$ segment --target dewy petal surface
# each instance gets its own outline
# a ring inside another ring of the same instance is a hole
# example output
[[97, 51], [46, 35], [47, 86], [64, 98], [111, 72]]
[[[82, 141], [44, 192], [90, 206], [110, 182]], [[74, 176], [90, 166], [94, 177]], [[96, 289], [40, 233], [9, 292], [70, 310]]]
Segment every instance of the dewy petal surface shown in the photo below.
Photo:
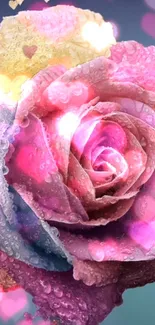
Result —
[[[155, 235], [155, 216], [154, 212], [155, 200], [154, 189], [155, 148], [154, 113], [155, 97], [153, 81], [154, 77], [154, 47], [145, 48], [136, 42], [123, 42], [113, 47], [109, 59], [103, 57], [110, 55], [109, 44], [99, 50], [86, 38], [85, 25], [93, 19], [100, 25], [103, 21], [101, 16], [72, 7], [59, 6], [40, 12], [19, 13], [17, 17], [5, 19], [1, 26], [0, 37], [3, 46], [0, 51], [0, 94], [7, 93], [16, 101], [21, 97], [21, 86], [28, 79], [24, 86], [21, 101], [17, 106], [12, 103], [7, 108], [2, 104], [0, 155], [0, 180], [3, 191], [0, 195], [0, 220], [1, 226], [0, 247], [4, 252], [0, 253], [0, 264], [16, 282], [23, 286], [31, 293], [43, 316], [58, 317], [61, 324], [95, 325], [106, 317], [116, 303], [120, 303], [121, 292], [126, 288], [154, 281]], [[92, 169], [100, 168], [103, 159], [105, 168], [123, 175], [125, 183], [115, 193], [99, 196], [105, 188], [96, 186], [95, 177], [102, 183], [98, 176], [93, 174]], [[116, 124], [120, 126], [114, 133], [119, 135], [115, 142], [112, 128], [108, 131], [111, 136], [110, 141], [103, 139], [102, 148], [91, 151], [87, 147], [91, 134], [103, 119], [103, 130], [106, 123]], [[64, 271], [70, 267], [63, 257], [73, 264], [73, 272], [48, 272], [39, 268], [57, 271]], [[6, 256], [5, 252], [37, 268], [33, 268]], [[6, 180], [15, 190], [11, 197]], [[16, 190], [26, 203], [22, 204]], [[74, 124], [67, 129], [65, 123]], [[14, 40], [9, 51], [10, 39]], [[8, 153], [8, 143], [5, 138], [11, 142]], [[136, 109], [136, 113], [132, 114], [133, 105]], [[59, 231], [54, 228], [54, 224], [58, 225]], [[116, 155], [119, 160], [119, 165], [115, 160]], [[16, 114], [16, 123], [12, 122]], [[30, 38], [29, 44], [24, 43]], [[79, 141], [80, 132], [83, 136]], [[8, 171], [4, 163], [5, 158]], [[52, 136], [57, 132], [57, 137]], [[71, 67], [76, 67], [67, 71]]]
[[[8, 277], [11, 276], [12, 282], [15, 281], [16, 285], [22, 287], [33, 296], [33, 301], [38, 307], [38, 313], [45, 319], [57, 320], [59, 325], [80, 325], [98, 325], [111, 311], [114, 307], [121, 304], [122, 300], [121, 296], [124, 288], [113, 282], [100, 288], [93, 286], [90, 287], [81, 282], [74, 280], [72, 271], [66, 272], [49, 272], [39, 269], [33, 268], [17, 260], [11, 259], [1, 252], [0, 255], [0, 276], [4, 268], [7, 273]], [[1, 285], [5, 286], [5, 277]]]
[[[9, 256], [13, 256], [29, 264], [32, 264], [33, 266], [45, 268], [53, 270], [60, 269], [59, 260], [55, 255], [56, 258], [55, 263], [52, 259], [52, 255], [42, 257], [37, 251], [35, 247], [31, 246], [31, 242], [27, 238], [23, 237], [19, 231], [20, 225], [14, 208], [16, 194], [10, 193], [8, 185], [3, 174], [7, 174], [8, 172], [4, 163], [5, 156], [8, 150], [9, 144], [8, 139], [14, 141], [15, 134], [20, 130], [13, 125], [16, 110], [16, 106], [10, 101], [5, 97], [1, 98], [0, 109], [0, 183], [1, 187], [0, 196], [0, 243], [1, 250], [5, 251]], [[59, 240], [57, 242], [57, 234], [51, 227], [51, 235], [53, 233], [53, 238], [49, 236], [48, 240], [50, 240], [51, 244], [51, 248], [53, 245], [53, 251], [54, 255], [59, 252], [59, 256], [65, 257], [65, 249], [61, 248]], [[36, 218], [29, 210], [31, 221], [35, 223], [37, 229], [40, 230], [40, 235], [43, 236], [48, 237], [48, 235], [45, 231], [40, 221], [36, 222]], [[30, 219], [28, 213], [26, 218]], [[66, 261], [64, 266], [67, 267]], [[27, 214], [23, 212], [24, 215]]]
[[[73, 278], [72, 271], [65, 273], [48, 272], [43, 270], [35, 269], [21, 262], [8, 257], [7, 255], [1, 252], [0, 257], [0, 281], [5, 290], [21, 286], [32, 295], [33, 301], [39, 308], [39, 313], [43, 318], [50, 317], [51, 320], [57, 320], [59, 324], [66, 325], [66, 320], [69, 325], [77, 324], [86, 325], [96, 325], [104, 319], [112, 309], [114, 307], [122, 303], [121, 295], [124, 289], [144, 285], [149, 282], [153, 282], [155, 278], [155, 265], [154, 261], [148, 262], [142, 262], [136, 263], [132, 262], [119, 264], [120, 263], [109, 263], [100, 268], [100, 271], [104, 270], [102, 274], [103, 281], [102, 286], [94, 286], [93, 283], [86, 285], [79, 281], [75, 281]], [[87, 263], [87, 280], [90, 273], [91, 267], [91, 263]], [[95, 269], [92, 270], [95, 277], [97, 275]], [[84, 270], [84, 266], [81, 264], [81, 270]]]
[[111, 52], [110, 59], [111, 59], [118, 64], [118, 69], [115, 75], [116, 80], [119, 81], [129, 82], [129, 81], [138, 85], [144, 89], [148, 90], [153, 91], [155, 90], [154, 83], [155, 73], [154, 69], [155, 65], [154, 54], [155, 56], [155, 47], [153, 46], [145, 47], [141, 44], [135, 41], [124, 41], [126, 42], [121, 42], [112, 47]]
[[46, 107], [42, 104], [42, 95], [44, 91], [51, 83], [52, 82], [60, 76], [66, 71], [65, 67], [61, 65], [57, 65], [55, 66], [50, 66], [40, 71], [32, 78], [25, 82], [22, 93], [22, 96], [18, 103], [16, 115], [16, 119], [17, 119], [19, 123], [21, 119], [21, 121], [27, 116], [29, 112], [33, 112], [35, 114], [40, 117], [47, 115]]
[[61, 175], [59, 173], [56, 163], [50, 150], [48, 144], [45, 132], [41, 122], [38, 118], [33, 115], [29, 115], [29, 124], [26, 128], [21, 128], [19, 135], [17, 135], [14, 144], [15, 150], [7, 164], [9, 171], [7, 178], [8, 182], [14, 186], [14, 187], [39, 217], [48, 220], [54, 220], [67, 223], [80, 221], [89, 219], [78, 198], [73, 194], [69, 190], [63, 183]]
[[[107, 265], [107, 270], [111, 266], [113, 269], [113, 264], [105, 264], [111, 261], [120, 263], [116, 272], [120, 273], [120, 265], [124, 265], [126, 269], [126, 262], [131, 263], [131, 271], [135, 272], [136, 265], [151, 265], [155, 258], [155, 215], [154, 211], [155, 199], [155, 195], [153, 190], [155, 182], [155, 174], [153, 174], [149, 181], [144, 186], [140, 193], [138, 194], [130, 211], [122, 218], [118, 221], [113, 223], [113, 222], [103, 228], [103, 227], [98, 228], [80, 235], [72, 233], [61, 232], [61, 238], [66, 248], [75, 259], [73, 259], [74, 273], [76, 279], [81, 279], [86, 283], [90, 285], [94, 283], [102, 286], [104, 282], [103, 273], [104, 268]], [[89, 268], [89, 272], [85, 271]], [[130, 262], [134, 261], [133, 264]]]
[[[113, 98], [125, 98], [135, 99], [153, 107], [155, 102], [154, 92], [143, 88], [131, 80], [126, 81], [118, 80], [117, 76], [117, 72], [119, 69], [119, 65], [115, 62], [102, 56], [91, 61], [78, 66], [72, 69], [67, 71], [63, 76], [58, 79], [59, 83], [56, 87], [60, 87], [60, 83], [66, 87], [68, 85], [72, 82], [76, 82], [80, 81], [87, 88], [88, 96], [86, 100], [88, 101], [95, 97], [99, 96], [100, 101], [109, 101]], [[49, 99], [49, 92], [46, 92], [46, 102], [50, 107], [51, 103]]]

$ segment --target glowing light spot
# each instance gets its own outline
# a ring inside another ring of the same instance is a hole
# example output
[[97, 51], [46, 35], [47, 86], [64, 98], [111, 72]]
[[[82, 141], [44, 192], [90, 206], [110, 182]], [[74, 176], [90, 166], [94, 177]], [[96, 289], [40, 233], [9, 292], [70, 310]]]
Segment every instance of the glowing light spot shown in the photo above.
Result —
[[8, 93], [10, 90], [10, 78], [5, 75], [2, 75], [1, 73], [0, 78], [0, 91], [4, 93]]
[[8, 76], [1, 74], [0, 75], [0, 95], [7, 94], [11, 100], [16, 101], [20, 98], [20, 96], [22, 89], [22, 85], [29, 79], [28, 76], [24, 75], [20, 75], [14, 78], [15, 79], [10, 79]]
[[14, 291], [10, 291], [6, 293], [3, 293], [3, 298], [0, 303], [0, 316], [3, 320], [7, 321], [8, 320], [15, 315], [20, 312], [24, 312], [22, 311], [27, 308], [28, 303], [27, 296], [24, 290], [22, 289], [18, 289]]
[[57, 127], [58, 127], [58, 129], [59, 135], [64, 137], [65, 139], [69, 139], [70, 137], [73, 133], [77, 127], [79, 123], [79, 120], [77, 116], [71, 112], [69, 112], [59, 119]]
[[153, 221], [148, 222], [142, 221], [136, 221], [138, 222], [133, 222], [130, 224], [128, 233], [133, 241], [140, 245], [141, 246], [145, 249], [149, 251], [153, 246], [154, 248], [155, 240], [155, 222]]
[[30, 10], [42, 10], [49, 7], [49, 6], [46, 2], [42, 1], [38, 1], [32, 4], [27, 8]]
[[83, 39], [91, 44], [96, 50], [100, 52], [101, 51], [105, 48], [109, 46], [109, 44], [114, 44], [116, 43], [113, 30], [112, 24], [108, 23], [110, 22], [103, 23], [99, 26], [96, 22], [88, 22], [83, 26], [82, 31], [82, 35]]
[[117, 23], [116, 23], [112, 21], [110, 21], [111, 25], [112, 25], [114, 37], [117, 39], [120, 38], [120, 28]]
[[96, 241], [92, 242], [88, 244], [88, 249], [91, 256], [93, 260], [94, 260], [98, 262], [102, 262], [104, 260], [105, 256], [104, 246], [103, 243]]
[[155, 1], [153, 0], [144, 0], [147, 5], [151, 8], [155, 10]]
[[144, 32], [150, 36], [154, 38], [155, 38], [155, 14], [153, 13], [146, 13], [142, 18], [141, 22], [141, 26]]

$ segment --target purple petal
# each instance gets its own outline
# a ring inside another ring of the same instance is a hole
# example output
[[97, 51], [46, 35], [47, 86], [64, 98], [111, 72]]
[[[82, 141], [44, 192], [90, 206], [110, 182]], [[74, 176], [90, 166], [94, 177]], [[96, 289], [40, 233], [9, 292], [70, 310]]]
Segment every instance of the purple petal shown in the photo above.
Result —
[[[39, 308], [40, 315], [45, 319], [51, 318], [51, 320], [58, 319], [58, 324], [65, 325], [98, 325], [111, 311], [115, 306], [120, 304], [122, 301], [121, 295], [123, 291], [117, 284], [111, 283], [102, 287], [91, 286], [91, 287], [85, 285], [84, 283], [74, 280], [72, 273], [72, 271], [59, 273], [51, 272], [33, 268], [23, 263], [8, 257], [4, 253], [0, 253], [0, 267], [5, 269], [5, 270], [18, 285], [22, 287], [33, 296], [33, 301]], [[3, 282], [5, 286], [5, 278]]]

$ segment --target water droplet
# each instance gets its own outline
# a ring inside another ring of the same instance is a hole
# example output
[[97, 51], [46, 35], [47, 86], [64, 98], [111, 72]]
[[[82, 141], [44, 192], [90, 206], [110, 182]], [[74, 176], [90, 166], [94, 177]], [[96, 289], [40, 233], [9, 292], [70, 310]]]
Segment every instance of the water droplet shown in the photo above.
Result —
[[85, 302], [83, 301], [78, 303], [79, 307], [82, 311], [86, 311], [87, 310], [87, 306]]
[[7, 175], [9, 172], [9, 170], [7, 166], [3, 166], [3, 175]]
[[1, 262], [2, 262], [6, 261], [7, 257], [7, 255], [5, 253], [1, 252], [0, 257]]
[[63, 291], [58, 287], [54, 287], [53, 291], [54, 291], [55, 296], [59, 298], [63, 297]]
[[[65, 300], [61, 300], [61, 306], [67, 309], [68, 310], [74, 309], [73, 308], [73, 307], [70, 301]], [[65, 299], [66, 299], [66, 298], [65, 297]]]
[[43, 288], [43, 291], [48, 294], [50, 294], [51, 290], [52, 290], [51, 287], [50, 283], [46, 281], [42, 280], [40, 282]]
[[128, 255], [124, 255], [123, 258], [124, 261], [128, 260]]
[[131, 254], [131, 250], [127, 248], [125, 248], [122, 250], [122, 254], [126, 255], [130, 255]]
[[45, 182], [50, 183], [51, 181], [51, 175], [49, 174], [47, 174], [45, 178]]
[[55, 308], [56, 309], [60, 307], [60, 304], [58, 303], [53, 303], [55, 304], [50, 304], [51, 309], [52, 308]]
[[37, 264], [39, 263], [39, 258], [36, 256], [34, 256], [30, 258], [30, 263]]
[[21, 127], [25, 128], [28, 127], [28, 126], [30, 122], [28, 118], [28, 117], [25, 116], [21, 124]]

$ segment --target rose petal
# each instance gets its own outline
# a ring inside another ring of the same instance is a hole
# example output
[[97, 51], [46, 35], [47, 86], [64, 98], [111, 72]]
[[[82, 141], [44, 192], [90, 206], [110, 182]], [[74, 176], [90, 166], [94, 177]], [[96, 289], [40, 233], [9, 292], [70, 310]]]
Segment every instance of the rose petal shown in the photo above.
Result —
[[[73, 110], [77, 110], [78, 107], [94, 98], [99, 96], [100, 101], [111, 101], [113, 98], [124, 97], [140, 101], [144, 103], [153, 107], [155, 103], [155, 94], [151, 91], [147, 91], [136, 83], [136, 79], [132, 78], [132, 70], [128, 69], [129, 70], [126, 81], [125, 74], [121, 75], [123, 71], [124, 67], [121, 67], [121, 74], [120, 74], [119, 69], [119, 65], [115, 62], [111, 60], [104, 57], [100, 57], [95, 59], [80, 66], [74, 68], [64, 73], [64, 75], [57, 79], [57, 81], [52, 83], [49, 93], [48, 91], [44, 91], [44, 99], [45, 105], [50, 108], [52, 103], [60, 109], [64, 107], [65, 111], [72, 109]], [[58, 94], [66, 89], [68, 90], [68, 96], [71, 96], [72, 88], [69, 88], [72, 83], [74, 86], [74, 83], [80, 83], [81, 89], [80, 100], [73, 103], [68, 99], [64, 106], [61, 102], [61, 95], [59, 100], [58, 98]], [[121, 76], [120, 81], [117, 75], [117, 71], [118, 71]], [[50, 94], [54, 92], [51, 99], [50, 98]], [[54, 93], [56, 98], [53, 103]]]
[[[16, 220], [11, 230], [12, 232], [12, 242], [13, 240], [13, 230], [19, 234], [23, 239], [27, 241], [32, 248], [35, 248], [35, 250], [38, 255], [37, 257], [39, 258], [39, 248], [44, 252], [43, 260], [44, 258], [44, 267], [49, 268], [54, 267], [60, 267], [60, 261], [63, 268], [70, 266], [66, 264], [65, 257], [71, 263], [71, 258], [65, 249], [63, 245], [59, 239], [59, 234], [58, 230], [54, 227], [50, 227], [46, 222], [38, 218], [29, 207], [18, 194], [15, 190], [11, 188], [11, 193], [13, 196], [14, 208], [16, 212]], [[31, 247], [29, 248], [30, 252], [27, 252], [27, 256], [28, 260], [23, 260], [26, 262], [30, 262]], [[21, 248], [20, 258], [22, 258], [22, 252], [24, 256], [24, 251], [21, 244]], [[35, 258], [36, 262], [35, 266], [41, 267], [41, 263], [38, 263]], [[21, 241], [20, 236], [19, 236], [18, 240]], [[14, 247], [15, 245], [14, 241], [13, 243]], [[31, 261], [33, 262], [33, 257]]]
[[121, 272], [121, 263], [119, 262], [108, 262], [100, 263], [99, 264], [100, 260], [98, 262], [92, 261], [86, 261], [75, 259], [74, 260], [74, 264], [73, 275], [75, 280], [81, 280], [88, 286], [90, 286], [95, 285], [100, 287], [106, 285], [104, 284], [116, 283], [118, 279]]
[[154, 108], [147, 105], [142, 102], [134, 100], [127, 98], [115, 98], [114, 101], [120, 105], [120, 111], [124, 112], [133, 116], [140, 119], [148, 124], [154, 128], [155, 126], [155, 113]]
[[75, 195], [79, 197], [79, 198], [85, 206], [86, 205], [90, 202], [95, 199], [95, 191], [92, 183], [88, 175], [82, 167], [78, 161], [72, 153], [70, 153], [69, 160], [68, 173], [67, 186], [72, 190]]
[[118, 104], [120, 103], [114, 102], [100, 102], [96, 103], [94, 106], [93, 104], [93, 109], [96, 110], [102, 114], [103, 114], [103, 116], [107, 114], [109, 114], [116, 111], [117, 112], [119, 112], [121, 109], [121, 105]]
[[[136, 84], [144, 89], [154, 91], [155, 89], [154, 85], [155, 71], [155, 63], [154, 59], [155, 51], [155, 47], [153, 46], [145, 47], [137, 42], [133, 41], [128, 41], [124, 42], [120, 42], [113, 46], [112, 46], [110, 58], [111, 59], [118, 64], [118, 69], [115, 75], [116, 80], [120, 81], [124, 80], [125, 81], [130, 81]], [[129, 98], [131, 97], [126, 96]]]
[[15, 147], [15, 151], [12, 155], [11, 159], [7, 164], [9, 171], [7, 178], [9, 184], [13, 184], [14, 187], [27, 203], [35, 212], [39, 217], [50, 220], [56, 220], [63, 221], [68, 223], [78, 221], [82, 218], [86, 220], [88, 219], [87, 215], [79, 200], [71, 193], [69, 191], [62, 181], [53, 157], [48, 145], [45, 133], [42, 124], [35, 116], [29, 115], [29, 124], [26, 128], [22, 128], [14, 143]]
[[65, 67], [60, 65], [56, 65], [58, 66], [54, 66], [48, 67], [38, 72], [33, 78], [29, 80], [25, 83], [23, 88], [22, 97], [18, 104], [18, 106], [16, 114], [16, 119], [21, 122], [24, 118], [26, 116], [31, 112], [32, 112], [38, 116], [43, 116], [47, 115], [48, 111], [46, 107], [42, 103], [42, 95], [45, 89], [56, 79], [66, 71]]
[[[67, 323], [72, 325], [75, 320], [76, 324], [79, 320], [81, 325], [96, 325], [103, 320], [112, 309], [113, 307], [122, 303], [121, 295], [125, 288], [133, 288], [137, 286], [141, 286], [154, 281], [155, 277], [155, 261], [144, 262], [114, 263], [116, 262], [99, 263], [86, 261], [82, 262], [75, 261], [74, 277], [78, 279], [81, 279], [91, 285], [91, 286], [84, 285], [81, 281], [75, 281], [73, 278], [72, 272], [60, 273], [48, 272], [32, 268], [16, 260], [10, 259], [4, 253], [0, 253], [0, 264], [1, 268], [0, 272], [1, 284], [4, 288], [8, 288], [9, 273], [13, 279], [28, 292], [33, 296], [33, 301], [39, 308], [39, 312], [42, 317], [46, 319], [49, 318], [54, 321], [54, 319], [64, 325]], [[7, 277], [2, 276], [4, 268], [7, 273]], [[98, 280], [102, 276], [102, 282]], [[92, 284], [96, 282], [97, 286]]]
[[129, 288], [133, 288], [146, 285], [145, 284], [154, 282], [155, 266], [155, 261], [135, 262], [122, 263], [116, 262], [104, 262], [102, 263], [87, 261], [74, 260], [74, 271], [73, 275], [76, 280], [82, 280], [85, 284], [90, 286], [95, 285], [99, 286], [100, 289], [105, 283], [110, 282], [116, 283], [118, 277], [118, 282], [122, 287]]
[[37, 305], [39, 314], [46, 319], [56, 320], [63, 325], [70, 325], [75, 324], [86, 325], [98, 325], [111, 311], [116, 305], [120, 305], [122, 301], [121, 295], [124, 289], [113, 282], [100, 288], [93, 286], [89, 287], [81, 282], [74, 280], [72, 272], [62, 272], [58, 273], [52, 272], [48, 272], [30, 267], [25, 264], [13, 259], [12, 260], [2, 253], [0, 255], [0, 267], [5, 269], [17, 283], [33, 296], [33, 302]]
[[[141, 175], [131, 189], [132, 191], [143, 184], [149, 179], [153, 172], [155, 167], [155, 162], [154, 158], [155, 154], [155, 130], [144, 122], [132, 116], [122, 113], [116, 113], [111, 115], [110, 116], [110, 120], [114, 121], [118, 123], [123, 127], [127, 128], [128, 130], [134, 134], [140, 143], [143, 149], [143, 151], [145, 151], [147, 155], [147, 160], [144, 172]], [[144, 160], [141, 167], [142, 167], [142, 169], [145, 164], [145, 158]], [[133, 148], [135, 146], [135, 142], [134, 140], [134, 144]], [[109, 118], [107, 114], [106, 118]]]
[[[116, 222], [112, 222], [106, 226], [91, 230], [92, 231], [80, 235], [66, 232], [65, 231], [61, 232], [61, 238], [66, 248], [72, 256], [81, 261], [86, 261], [87, 260], [99, 262], [112, 261], [128, 262], [135, 261], [133, 262], [154, 260], [155, 256], [155, 212], [154, 214], [155, 199], [152, 195], [150, 189], [150, 181], [144, 187], [136, 198], [131, 210], [122, 218]], [[92, 282], [97, 281], [101, 282], [103, 278], [101, 275], [98, 277], [94, 275]], [[92, 270], [96, 265], [96, 268], [102, 269], [102, 264], [101, 267], [96, 264], [90, 263]], [[92, 271], [87, 280], [91, 282]], [[151, 179], [154, 183], [154, 174]], [[85, 272], [82, 278], [86, 278]], [[81, 273], [82, 275], [82, 268]]]
[[[64, 182], [66, 183], [67, 177], [68, 168], [69, 160], [69, 156], [71, 143], [72, 135], [75, 129], [78, 122], [75, 115], [75, 121], [73, 118], [70, 122], [70, 116], [67, 117], [59, 112], [55, 112], [51, 114], [46, 115], [48, 116], [42, 119], [42, 120], [46, 133], [48, 139], [48, 143], [59, 171], [63, 177]], [[71, 123], [71, 128], [69, 128], [69, 124]], [[67, 129], [66, 130], [66, 126], [67, 124]]]
[[[91, 111], [90, 114], [86, 112], [85, 116], [81, 120], [81, 122], [77, 128], [74, 135], [73, 134], [72, 143], [72, 149], [74, 154], [78, 160], [80, 160], [83, 153], [85, 147], [91, 135], [99, 121], [102, 119], [102, 115], [93, 111]], [[88, 156], [88, 161], [87, 163], [91, 165], [91, 158], [92, 157]]]

